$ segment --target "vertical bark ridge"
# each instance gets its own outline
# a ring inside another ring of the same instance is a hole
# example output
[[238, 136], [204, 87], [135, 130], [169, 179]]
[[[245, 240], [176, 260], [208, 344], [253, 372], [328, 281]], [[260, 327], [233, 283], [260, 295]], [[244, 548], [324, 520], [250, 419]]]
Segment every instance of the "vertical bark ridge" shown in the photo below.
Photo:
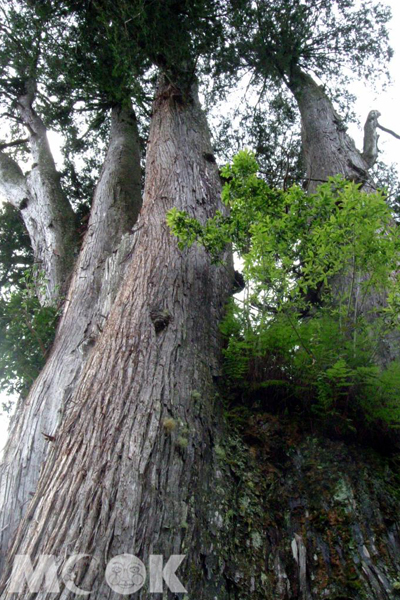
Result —
[[0, 189], [6, 200], [16, 208], [20, 210], [24, 203], [28, 202], [30, 195], [26, 180], [19, 166], [10, 156], [3, 152], [0, 152]]
[[[201, 541], [196, 539], [199, 516], [207, 512], [201, 501], [201, 488], [210, 477], [212, 447], [217, 413], [214, 379], [219, 373], [220, 345], [218, 325], [232, 280], [230, 267], [212, 265], [204, 250], [198, 247], [180, 252], [166, 225], [166, 212], [175, 206], [204, 221], [221, 208], [219, 179], [216, 165], [207, 159], [211, 152], [208, 129], [195, 92], [186, 99], [172, 86], [162, 82], [155, 101], [147, 156], [144, 204], [139, 220], [135, 251], [123, 285], [113, 307], [105, 329], [87, 363], [71, 403], [71, 410], [53, 445], [42, 473], [37, 492], [28, 509], [27, 518], [21, 526], [11, 553], [29, 551], [52, 553], [83, 551], [97, 556], [102, 565], [112, 556], [126, 552], [139, 555], [144, 559], [151, 553], [169, 555], [186, 548], [199, 569]], [[94, 597], [108, 598], [113, 593], [100, 576], [84, 569], [80, 575], [82, 585], [94, 588]]]
[[95, 193], [88, 231], [78, 260], [53, 349], [45, 366], [25, 401], [21, 401], [12, 425], [0, 472], [0, 520], [1, 564], [13, 535], [35, 490], [41, 466], [49, 446], [43, 434], [53, 436], [67, 408], [66, 403], [73, 391], [82, 368], [106, 320], [133, 251], [134, 239], [131, 229], [137, 218], [141, 204], [139, 139], [135, 117], [131, 109], [115, 107], [112, 113], [112, 124], [109, 146], [104, 165]]

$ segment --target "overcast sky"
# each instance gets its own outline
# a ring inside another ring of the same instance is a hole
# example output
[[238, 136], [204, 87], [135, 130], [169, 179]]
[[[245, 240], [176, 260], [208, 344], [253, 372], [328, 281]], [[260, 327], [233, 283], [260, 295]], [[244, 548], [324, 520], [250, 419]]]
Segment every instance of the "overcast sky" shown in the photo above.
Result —
[[[377, 110], [381, 113], [380, 124], [400, 134], [400, 12], [400, 0], [386, 0], [385, 4], [390, 5], [394, 16], [390, 25], [391, 35], [391, 44], [395, 52], [390, 67], [392, 82], [383, 93], [379, 90], [375, 91], [370, 88], [367, 83], [354, 82], [350, 91], [357, 97], [355, 109], [361, 123], [364, 123], [370, 110]], [[381, 151], [380, 158], [389, 164], [396, 163], [400, 172], [400, 141], [385, 133], [380, 131], [379, 147]], [[362, 150], [363, 138], [363, 128], [355, 125], [350, 125], [348, 132], [354, 139], [358, 148]], [[4, 446], [7, 436], [8, 418], [0, 414], [0, 453]], [[50, 132], [49, 138], [56, 161], [60, 156], [59, 151], [59, 136]]]

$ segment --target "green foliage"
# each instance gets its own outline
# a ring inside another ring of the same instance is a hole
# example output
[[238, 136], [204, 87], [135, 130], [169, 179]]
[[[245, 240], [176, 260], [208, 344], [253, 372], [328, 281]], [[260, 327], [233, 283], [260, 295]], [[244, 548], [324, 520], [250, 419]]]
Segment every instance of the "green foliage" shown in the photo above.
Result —
[[229, 217], [218, 213], [204, 225], [174, 209], [168, 215], [168, 223], [182, 248], [198, 242], [209, 251], [214, 262], [221, 261], [226, 244], [231, 244], [242, 264], [247, 286], [240, 299], [231, 301], [221, 329], [228, 340], [225, 355], [226, 375], [232, 386], [245, 395], [256, 391], [268, 401], [275, 398], [283, 408], [299, 407], [341, 429], [352, 429], [361, 422], [378, 423], [389, 428], [400, 427], [400, 360], [386, 365], [384, 359], [388, 345], [400, 348], [400, 306], [398, 265], [400, 261], [400, 240], [398, 230], [381, 193], [367, 194], [356, 184], [337, 177], [320, 186], [315, 194], [308, 195], [296, 185], [286, 191], [271, 189], [257, 173], [257, 164], [252, 153], [242, 152], [221, 171], [226, 180], [222, 195], [223, 200], [230, 210]]
[[[44, 364], [54, 336], [58, 310], [51, 307], [41, 307], [36, 295], [36, 287], [40, 282], [40, 274], [34, 277], [33, 254], [28, 235], [18, 211], [8, 204], [4, 204], [0, 210], [0, 390], [13, 394], [17, 393], [26, 394]], [[8, 410], [11, 406], [11, 401], [3, 404], [3, 410]]]
[[371, 176], [377, 188], [382, 189], [385, 193], [387, 202], [390, 206], [397, 222], [400, 220], [400, 182], [397, 167], [395, 164], [388, 165], [378, 160], [371, 172]]
[[278, 93], [270, 85], [266, 91], [264, 84], [249, 94], [247, 89], [243, 90], [239, 88], [235, 94], [229, 98], [229, 105], [233, 107], [227, 114], [227, 103], [225, 98], [220, 111], [217, 107], [221, 97], [210, 97], [211, 119], [211, 124], [213, 128], [214, 150], [220, 163], [230, 162], [234, 156], [243, 148], [250, 148], [254, 149], [260, 171], [271, 187], [281, 187], [286, 188], [294, 182], [298, 182], [305, 178], [301, 152], [300, 117], [293, 98], [288, 90], [281, 89]]
[[28, 235], [19, 212], [11, 204], [4, 204], [0, 209], [0, 290], [6, 285], [18, 286], [20, 280], [29, 266], [33, 264], [33, 254]]
[[[33, 272], [31, 268], [24, 275], [19, 278], [18, 287], [12, 286], [5, 289], [0, 297], [0, 390], [12, 394], [17, 393], [25, 395], [43, 366], [54, 338], [59, 309], [50, 306], [42, 307], [36, 295], [37, 283], [37, 277], [33, 277]], [[3, 410], [10, 409], [10, 404], [3, 404]]]
[[373, 0], [366, 0], [360, 3], [355, 0], [309, 0], [289, 2], [282, 0], [271, 2], [235, 0], [229, 12], [241, 65], [245, 64], [253, 68], [260, 77], [266, 76], [276, 81], [289, 83], [296, 68], [311, 72], [332, 84], [332, 79], [339, 78], [343, 82], [345, 78], [343, 66], [349, 68], [360, 77], [374, 78], [386, 72], [387, 61], [393, 55], [388, 43], [388, 32], [386, 26], [391, 16], [389, 8]]

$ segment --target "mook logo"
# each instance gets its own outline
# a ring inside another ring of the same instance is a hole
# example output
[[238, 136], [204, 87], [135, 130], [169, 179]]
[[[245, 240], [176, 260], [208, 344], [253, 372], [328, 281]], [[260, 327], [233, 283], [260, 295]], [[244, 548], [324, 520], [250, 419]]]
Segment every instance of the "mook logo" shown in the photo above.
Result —
[[[112, 590], [122, 595], [132, 594], [142, 588], [148, 579], [148, 593], [164, 593], [165, 584], [172, 593], [188, 593], [177, 576], [176, 571], [187, 555], [172, 555], [164, 565], [164, 555], [150, 555], [147, 569], [142, 561], [136, 556], [129, 554], [122, 554], [114, 557], [108, 562], [105, 572], [105, 581]], [[45, 592], [50, 593], [60, 593], [60, 579], [69, 591], [78, 595], [88, 595], [92, 592], [79, 588], [74, 582], [73, 570], [81, 560], [90, 561], [89, 570], [97, 569], [99, 560], [86, 554], [78, 554], [70, 556], [63, 566], [60, 574], [58, 574], [56, 561], [54, 555], [40, 555], [36, 567], [33, 567], [30, 556], [24, 554], [15, 556], [8, 592], [13, 593], [22, 593], [26, 586], [31, 593]]]

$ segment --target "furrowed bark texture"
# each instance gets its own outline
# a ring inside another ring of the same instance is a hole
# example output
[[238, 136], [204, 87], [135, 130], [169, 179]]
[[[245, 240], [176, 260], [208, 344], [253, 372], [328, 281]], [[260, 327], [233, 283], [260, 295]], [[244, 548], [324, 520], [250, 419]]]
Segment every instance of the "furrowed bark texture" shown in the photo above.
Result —
[[[296, 68], [292, 72], [289, 86], [298, 104], [301, 115], [302, 129], [303, 153], [307, 172], [308, 184], [307, 188], [311, 194], [320, 184], [331, 176], [341, 174], [347, 179], [359, 182], [368, 182], [368, 169], [371, 165], [365, 160], [355, 146], [354, 141], [346, 134], [346, 128], [323, 89], [307, 74]], [[371, 147], [368, 153], [374, 152]], [[366, 191], [369, 187], [364, 185]]]
[[[215, 393], [214, 378], [219, 375], [220, 343], [218, 325], [234, 277], [229, 267], [212, 265], [204, 250], [196, 246], [180, 252], [166, 224], [166, 212], [174, 206], [203, 221], [221, 209], [219, 175], [212, 156], [207, 125], [195, 92], [186, 98], [173, 86], [162, 83], [155, 100], [147, 158], [144, 204], [138, 223], [133, 257], [105, 328], [87, 362], [71, 402], [71, 410], [51, 447], [38, 486], [9, 556], [9, 566], [15, 553], [55, 553], [62, 562], [65, 553], [86, 552], [98, 558], [101, 566], [99, 577], [89, 568], [84, 568], [77, 576], [83, 587], [92, 588], [94, 598], [107, 598], [114, 594], [104, 581], [104, 563], [116, 554], [131, 553], [145, 559], [151, 553], [166, 556], [188, 552], [199, 569], [203, 569], [201, 551], [201, 522], [208, 510], [203, 502], [212, 462]], [[197, 597], [206, 597], [204, 588]]]
[[[50, 152], [48, 156], [50, 166], [47, 174], [40, 170], [37, 163], [28, 175], [24, 176], [18, 164], [6, 153], [0, 153], [0, 189], [6, 200], [19, 210], [29, 235], [34, 255], [36, 269], [37, 291], [41, 303], [54, 305], [65, 293], [70, 280], [72, 268], [76, 257], [77, 239], [74, 214], [60, 187], [58, 173], [51, 171], [54, 166]], [[42, 141], [49, 151], [46, 136]], [[52, 197], [52, 187], [56, 191], [56, 195]]]
[[88, 229], [75, 271], [63, 314], [49, 359], [26, 400], [21, 402], [15, 415], [0, 471], [0, 521], [1, 565], [4, 561], [9, 544], [35, 490], [41, 467], [49, 446], [43, 434], [54, 436], [59, 423], [68, 409], [68, 402], [91, 349], [106, 320], [129, 261], [127, 259], [133, 251], [134, 235], [131, 231], [141, 207], [141, 183], [139, 140], [135, 117], [131, 109], [117, 107], [113, 109], [109, 146], [94, 198]]

